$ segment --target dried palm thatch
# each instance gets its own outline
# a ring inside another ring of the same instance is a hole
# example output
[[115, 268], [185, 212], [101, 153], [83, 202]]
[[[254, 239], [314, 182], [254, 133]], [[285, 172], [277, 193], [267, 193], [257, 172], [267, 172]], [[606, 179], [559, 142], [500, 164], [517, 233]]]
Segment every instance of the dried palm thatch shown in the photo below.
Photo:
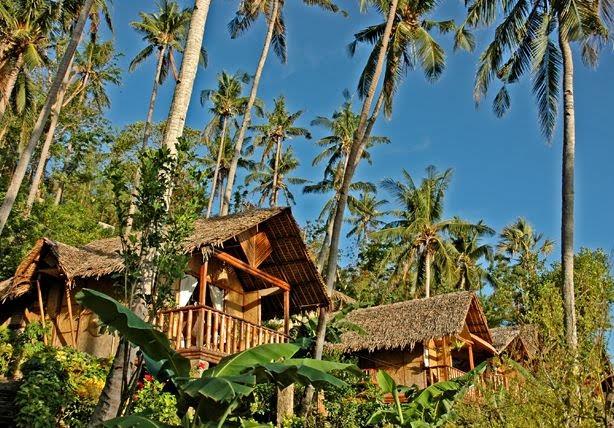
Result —
[[536, 327], [531, 325], [523, 325], [519, 326], [511, 326], [491, 328], [490, 330], [493, 341], [493, 345], [499, 354], [506, 353], [520, 354], [526, 356], [526, 358], [531, 359], [537, 355], [539, 347], [538, 340], [538, 332]]
[[492, 341], [481, 305], [477, 297], [471, 292], [463, 291], [419, 299], [355, 310], [349, 313], [346, 320], [362, 329], [364, 333], [349, 331], [344, 333], [339, 344], [331, 345], [331, 348], [346, 353], [360, 351], [372, 352], [378, 350], [411, 350], [416, 344], [427, 340], [458, 335], [462, 332], [466, 323], [470, 332], [490, 343]]
[[[270, 209], [255, 209], [232, 215], [207, 219], [200, 219], [195, 222], [194, 231], [184, 244], [185, 254], [201, 253], [207, 258], [213, 251], [234, 243], [239, 235], [252, 229], [264, 230], [273, 247], [272, 255], [259, 268], [288, 282], [292, 287], [291, 297], [293, 305], [303, 308], [324, 306], [331, 304], [323, 281], [314, 264], [302, 237], [302, 233], [289, 208], [274, 208]], [[22, 261], [13, 278], [0, 283], [0, 302], [17, 298], [29, 291], [40, 260], [51, 254], [56, 268], [69, 284], [78, 279], [99, 278], [121, 272], [123, 268], [123, 262], [119, 254], [122, 248], [121, 240], [117, 237], [95, 241], [78, 248], [44, 238], [38, 241], [26, 258]], [[252, 278], [242, 277], [251, 288], [255, 288]]]

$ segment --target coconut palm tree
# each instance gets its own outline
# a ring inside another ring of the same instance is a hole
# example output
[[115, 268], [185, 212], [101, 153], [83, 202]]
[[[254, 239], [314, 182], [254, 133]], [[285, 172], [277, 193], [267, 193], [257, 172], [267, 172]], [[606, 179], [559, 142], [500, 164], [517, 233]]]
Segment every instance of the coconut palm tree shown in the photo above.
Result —
[[[176, 155], [178, 139], [183, 133], [188, 110], [199, 63], [201, 58], [203, 38], [210, 4], [210, 0], [195, 0], [191, 15], [178, 82], [175, 88], [163, 138], [162, 145], [167, 148], [171, 155]], [[117, 350], [98, 403], [90, 421], [91, 426], [99, 425], [104, 421], [116, 416], [120, 405], [125, 361], [133, 361], [133, 358], [124, 359], [124, 353], [128, 353], [132, 358], [136, 355], [134, 349], [130, 350], [125, 343]], [[147, 314], [147, 305], [143, 297], [146, 289], [151, 289], [155, 274], [150, 262], [152, 254], [143, 254], [141, 277], [135, 289], [130, 304], [131, 308], [140, 318], [145, 318]], [[172, 189], [167, 189], [167, 199], [163, 202], [168, 210]], [[129, 367], [130, 373], [135, 368]]]
[[509, 262], [515, 261], [523, 265], [531, 264], [536, 255], [547, 255], [551, 253], [554, 247], [554, 242], [548, 239], [544, 239], [542, 233], [536, 234], [532, 226], [523, 218], [519, 218], [513, 223], [504, 227], [500, 235], [500, 240], [497, 246], [497, 252], [505, 258]]
[[[100, 44], [90, 41], [82, 52], [78, 52], [75, 57], [75, 62], [72, 68], [72, 75], [69, 79], [71, 85], [70, 94], [64, 101], [65, 86], [61, 91], [56, 104], [53, 109], [45, 140], [41, 149], [40, 158], [33, 176], [25, 207], [24, 215], [28, 216], [32, 207], [39, 189], [44, 170], [49, 154], [50, 148], [58, 122], [60, 109], [65, 107], [75, 100], [82, 106], [86, 101], [94, 103], [99, 110], [109, 107], [110, 101], [107, 95], [107, 84], [119, 85], [121, 72], [116, 62], [117, 58], [113, 42], [109, 41]], [[60, 195], [63, 187], [63, 183], [57, 188]]]
[[[243, 89], [243, 85], [249, 83], [251, 77], [244, 73], [236, 73], [232, 75], [224, 71], [218, 75], [218, 86], [216, 90], [210, 89], [201, 91], [201, 105], [209, 100], [213, 105], [210, 110], [212, 114], [212, 119], [205, 127], [203, 134], [206, 140], [210, 140], [216, 133], [219, 137], [219, 147], [214, 150], [209, 150], [217, 152], [217, 161], [214, 170], [211, 186], [211, 192], [209, 198], [206, 216], [208, 219], [211, 214], [214, 200], [217, 193], [218, 183], [223, 156], [227, 152], [226, 145], [226, 139], [229, 132], [229, 128], [235, 117], [244, 112], [248, 102], [248, 98], [241, 95]], [[254, 104], [258, 115], [262, 116], [263, 102], [257, 98]], [[220, 198], [222, 200], [223, 190], [219, 192]]]
[[350, 197], [348, 205], [351, 215], [347, 222], [353, 227], [348, 233], [347, 237], [355, 236], [358, 244], [360, 244], [368, 238], [371, 232], [377, 229], [385, 223], [380, 219], [387, 214], [386, 211], [381, 211], [380, 208], [389, 202], [386, 200], [378, 200], [375, 192], [371, 191], [361, 191], [358, 197]]
[[[460, 289], [475, 290], [481, 288], [481, 279], [485, 275], [484, 270], [479, 264], [480, 259], [490, 263], [493, 259], [493, 251], [490, 245], [481, 243], [481, 238], [486, 235], [491, 235], [495, 232], [491, 229], [483, 229], [479, 231], [473, 230], [452, 230], [450, 238], [455, 251], [453, 263], [454, 265], [455, 275], [457, 279], [456, 288]], [[481, 221], [476, 224], [483, 226], [483, 222]]]
[[12, 209], [24, 177], [32, 155], [39, 141], [54, 104], [56, 103], [61, 88], [70, 68], [85, 26], [86, 21], [89, 16], [95, 0], [84, 0], [79, 10], [78, 18], [74, 25], [71, 33], [71, 37], [61, 61], [46, 98], [45, 103], [39, 114], [27, 145], [25, 149], [21, 155], [4, 198], [3, 204], [0, 208], [0, 234], [2, 233]]
[[144, 129], [143, 145], [147, 144], [151, 131], [151, 127], [159, 85], [163, 83], [171, 68], [176, 81], [178, 77], [175, 64], [174, 52], [181, 52], [190, 18], [190, 13], [188, 9], [181, 10], [175, 1], [163, 0], [158, 4], [158, 9], [155, 13], [139, 12], [140, 21], [131, 22], [131, 26], [138, 32], [143, 35], [143, 41], [148, 44], [130, 61], [129, 70], [133, 71], [154, 53], [157, 57], [156, 66], [152, 90], [150, 97], [148, 111]]
[[[429, 18], [434, 12], [437, 3], [429, 0], [410, 1], [406, 0], [401, 0], [398, 5], [396, 17], [393, 23], [386, 58], [384, 80], [382, 91], [384, 111], [387, 117], [391, 117], [393, 98], [401, 79], [408, 71], [420, 67], [424, 72], [428, 81], [433, 82], [440, 77], [445, 68], [445, 51], [432, 36], [431, 32], [436, 29], [441, 33], [447, 33], [456, 28], [453, 20], [438, 21]], [[356, 34], [353, 42], [348, 45], [348, 52], [353, 56], [359, 43], [366, 43], [374, 46], [361, 75], [358, 84], [358, 93], [362, 98], [367, 95], [377, 63], [377, 56], [387, 22], [370, 26]], [[384, 14], [387, 9], [381, 9]]]
[[31, 70], [48, 63], [47, 50], [50, 46], [54, 31], [56, 22], [60, 15], [62, 10], [60, 3], [48, 0], [40, 1], [18, 0], [4, 3], [0, 9], [0, 59], [0, 118], [2, 118], [8, 106], [19, 75], [27, 69]]
[[[221, 214], [226, 215], [228, 211], [233, 190], [237, 167], [242, 153], [244, 140], [251, 121], [251, 110], [255, 102], [262, 73], [272, 43], [275, 52], [284, 64], [287, 60], [286, 43], [286, 28], [283, 15], [283, 8], [286, 0], [242, 0], [235, 17], [228, 25], [233, 38], [248, 30], [261, 14], [267, 22], [267, 30], [262, 50], [252, 84], [248, 101], [238, 135], [234, 145], [235, 151], [224, 195], [224, 204]], [[311, 6], [318, 6], [326, 10], [336, 12], [340, 9], [329, 0], [303, 0], [304, 4]]]
[[[553, 1], [520, 1], [510, 4], [501, 4], [502, 21], [495, 31], [494, 38], [481, 55], [475, 80], [474, 95], [476, 102], [480, 102], [486, 94], [493, 79], [497, 78], [503, 83], [493, 102], [493, 110], [497, 116], [503, 116], [510, 106], [510, 98], [507, 86], [516, 82], [525, 74], [532, 74], [532, 88], [538, 107], [538, 119], [542, 132], [548, 141], [552, 140], [558, 115], [559, 93], [563, 93], [563, 137], [561, 233], [561, 252], [566, 333], [568, 346], [575, 352], [577, 340], [573, 270], [575, 138], [574, 66], [571, 43], [578, 43], [581, 47], [583, 60], [590, 65], [596, 65], [600, 48], [608, 37], [607, 25], [611, 27], [614, 22], [613, 6], [611, 0], [571, 0]], [[469, 26], [490, 25], [497, 19], [498, 3], [494, 2], [487, 7], [483, 6], [481, 1], [470, 2], [465, 24]]]
[[[307, 129], [295, 126], [294, 123], [299, 119], [303, 112], [301, 110], [291, 113], [286, 110], [285, 97], [281, 96], [274, 100], [274, 108], [271, 112], [266, 114], [267, 123], [261, 125], [257, 125], [250, 127], [255, 133], [253, 139], [254, 147], [262, 147], [262, 156], [260, 165], [264, 164], [266, 159], [271, 158], [273, 170], [272, 183], [271, 206], [278, 206], [278, 191], [283, 190], [280, 182], [283, 147], [283, 142], [294, 137], [303, 137], [307, 139], [311, 139], [311, 134]], [[291, 156], [292, 152], [288, 152], [283, 156]]]
[[452, 176], [451, 168], [440, 174], [433, 165], [426, 168], [426, 176], [420, 185], [416, 186], [414, 180], [406, 170], [402, 171], [404, 182], [390, 179], [384, 180], [383, 186], [393, 197], [400, 209], [390, 212], [396, 218], [372, 235], [395, 243], [388, 255], [388, 259], [395, 262], [397, 269], [405, 282], [410, 268], [414, 267], [417, 273], [417, 279], [424, 287], [426, 297], [430, 297], [430, 290], [432, 274], [431, 269], [435, 265], [438, 275], [446, 279], [452, 276], [455, 251], [449, 240], [450, 233], [488, 233], [493, 231], [482, 223], [472, 224], [457, 218], [443, 219], [444, 198]]
[[[349, 93], [346, 89], [343, 94], [345, 100], [340, 109], [334, 112], [330, 118], [318, 116], [311, 122], [311, 126], [319, 126], [331, 133], [317, 141], [317, 145], [324, 148], [311, 162], [314, 167], [325, 161], [324, 177], [320, 182], [307, 186], [302, 190], [306, 193], [326, 193], [333, 192], [332, 197], [327, 200], [320, 213], [317, 221], [324, 221], [326, 228], [324, 239], [318, 255], [317, 266], [322, 272], [328, 251], [336, 208], [336, 201], [347, 164], [349, 150], [358, 125], [359, 117], [353, 110], [352, 101]], [[377, 144], [385, 144], [390, 143], [388, 137], [373, 136], [368, 139], [367, 146], [362, 155], [362, 159], [371, 164], [371, 157], [368, 149]], [[351, 191], [375, 192], [375, 188], [371, 183], [361, 182], [353, 182], [350, 187]]]
[[295, 204], [295, 198], [288, 185], [301, 185], [307, 183], [309, 180], [289, 175], [300, 166], [298, 160], [295, 156], [291, 147], [283, 151], [280, 155], [269, 159], [264, 169], [256, 165], [256, 169], [246, 176], [245, 181], [246, 185], [254, 185], [252, 193], [259, 195], [258, 205], [263, 206], [269, 199], [269, 206], [276, 207], [280, 193], [282, 195], [286, 205]]

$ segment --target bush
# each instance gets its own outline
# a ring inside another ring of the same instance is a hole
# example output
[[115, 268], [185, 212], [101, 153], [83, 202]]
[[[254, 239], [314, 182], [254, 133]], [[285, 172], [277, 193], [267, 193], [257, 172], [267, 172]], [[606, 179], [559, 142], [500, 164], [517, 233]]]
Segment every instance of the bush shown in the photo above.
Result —
[[38, 351], [21, 365], [21, 371], [24, 379], [17, 393], [16, 402], [18, 410], [15, 423], [19, 427], [53, 427], [59, 425], [74, 427], [85, 427], [94, 409], [105, 381], [107, 365], [93, 357], [89, 355], [70, 348], [56, 349], [42, 345], [41, 347], [30, 346], [29, 350], [37, 347]]
[[163, 392], [164, 384], [154, 379], [149, 375], [145, 375], [143, 382], [139, 384], [140, 389], [137, 393], [135, 399], [132, 413], [146, 415], [149, 419], [170, 425], [178, 425], [180, 421], [177, 415], [177, 404], [176, 397], [172, 394], [167, 392]]
[[10, 366], [10, 362], [12, 358], [13, 352], [13, 346], [11, 342], [11, 333], [7, 326], [0, 326], [0, 377], [5, 377], [9, 372]]

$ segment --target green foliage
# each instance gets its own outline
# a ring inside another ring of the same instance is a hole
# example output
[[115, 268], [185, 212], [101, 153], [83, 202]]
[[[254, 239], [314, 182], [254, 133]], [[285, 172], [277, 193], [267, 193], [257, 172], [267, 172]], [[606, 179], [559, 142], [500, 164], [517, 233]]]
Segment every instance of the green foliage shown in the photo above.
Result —
[[164, 384], [152, 378], [146, 376], [141, 389], [137, 392], [132, 410], [133, 414], [146, 416], [151, 420], [171, 425], [178, 425], [180, 421], [177, 415], [177, 401], [175, 396], [168, 392], [163, 392]]
[[66, 425], [72, 427], [85, 427], [93, 411], [103, 386], [107, 368], [105, 364], [89, 355], [70, 348], [59, 349], [42, 346], [28, 359], [22, 364], [21, 368], [23, 379], [17, 394], [15, 403], [18, 408], [16, 423], [18, 427], [54, 427], [58, 425]]
[[180, 410], [179, 416], [184, 416], [188, 408], [193, 407], [196, 412], [195, 418], [206, 426], [242, 425], [242, 414], [238, 413], [242, 402], [252, 395], [257, 384], [270, 383], [282, 388], [292, 384], [321, 386], [330, 385], [341, 387], [346, 383], [329, 373], [336, 371], [349, 371], [358, 370], [350, 364], [293, 357], [301, 349], [298, 345], [287, 343], [262, 345], [224, 358], [214, 367], [204, 371], [201, 377], [196, 379], [189, 379], [189, 362], [171, 348], [167, 338], [160, 332], [113, 299], [103, 294], [85, 289], [75, 297], [83, 305], [90, 308], [98, 315], [102, 322], [110, 325], [132, 344], [140, 349], [150, 372], [161, 381], [171, 380], [175, 385]]
[[[422, 390], [411, 388], [399, 387], [392, 378], [384, 371], [380, 370], [377, 375], [378, 382], [383, 393], [392, 394], [394, 406], [374, 412], [368, 422], [369, 426], [385, 422], [391, 423], [397, 426], [405, 426], [414, 428], [423, 427], [434, 427], [441, 426], [451, 417], [454, 404], [473, 385], [475, 378], [484, 372], [486, 368], [486, 363], [482, 363], [473, 370], [461, 377], [451, 380], [435, 383]], [[408, 403], [401, 403], [399, 397], [400, 390], [404, 393]]]
[[120, 332], [125, 339], [138, 346], [145, 356], [149, 371], [155, 376], [165, 380], [174, 376], [185, 377], [189, 376], [190, 364], [188, 360], [171, 348], [169, 338], [153, 326], [140, 318], [127, 308], [112, 298], [95, 290], [84, 289], [75, 294], [75, 300], [81, 305], [90, 309], [98, 315], [101, 322]]

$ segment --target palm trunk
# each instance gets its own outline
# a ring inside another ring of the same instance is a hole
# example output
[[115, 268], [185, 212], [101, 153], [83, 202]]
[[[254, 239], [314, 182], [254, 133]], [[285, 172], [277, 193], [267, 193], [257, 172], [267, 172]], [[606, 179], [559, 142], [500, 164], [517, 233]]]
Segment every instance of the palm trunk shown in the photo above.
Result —
[[278, 203], [279, 183], [279, 171], [281, 154], [282, 144], [282, 139], [278, 137], [276, 144], [275, 162], [274, 166], [273, 185], [273, 192], [271, 204], [272, 207], [277, 207]]
[[[159, 87], [159, 83], [163, 64], [163, 60], [166, 50], [166, 46], [164, 46], [160, 49], [159, 54], [154, 81], [151, 94], [146, 121], [144, 127], [144, 131], [141, 149], [145, 150], [150, 137], [156, 100]], [[133, 194], [131, 198], [128, 214], [126, 221], [126, 228], [124, 232], [126, 236], [130, 234], [133, 226], [133, 219], [136, 209], [136, 195]], [[134, 179], [134, 189], [138, 188], [140, 184], [140, 170], [138, 167]]]
[[431, 272], [431, 259], [432, 255], [431, 255], [430, 251], [427, 250], [425, 256], [425, 297], [428, 298], [430, 297], [430, 292]]
[[195, 0], [194, 8], [192, 14], [178, 82], [175, 89], [163, 140], [163, 145], [170, 150], [171, 154], [176, 154], [176, 148], [177, 140], [183, 133], [187, 113], [189, 106], [200, 57], [201, 48], [203, 40], [205, 27], [210, 4], [210, 0]]
[[219, 206], [220, 214], [223, 207], [223, 199], [222, 194], [223, 196], [224, 187], [225, 177], [221, 177], [219, 184], [218, 192], [219, 198]]
[[61, 86], [67, 73], [82, 35], [85, 24], [93, 4], [95, 0], [85, 0], [81, 8], [80, 15], [71, 35], [71, 39], [64, 54], [44, 105], [40, 112], [34, 127], [27, 146], [20, 158], [16, 169], [12, 177], [2, 205], [0, 208], [0, 234], [2, 233], [11, 212], [31, 158], [43, 132], [46, 123], [51, 112], [52, 106], [56, 103]]
[[[369, 113], [383, 69], [398, 4], [398, 0], [392, 0], [388, 14], [376, 65], [367, 96], [364, 101], [360, 116], [360, 120], [350, 148], [347, 166], [345, 170], [342, 183], [338, 193], [338, 197], [334, 220], [326, 274], [326, 281], [327, 291], [330, 295], [333, 291], [335, 282], [339, 247], [344, 215], [349, 193], [349, 188], [366, 142], [369, 136], [366, 132], [371, 130], [381, 107], [381, 94], [369, 121]], [[327, 317], [327, 308], [320, 308], [318, 322], [314, 355], [314, 359], [321, 359], [325, 340]], [[304, 410], [309, 408], [313, 397], [313, 389], [308, 389], [303, 405]]]
[[0, 120], [4, 116], [10, 100], [10, 96], [15, 86], [17, 79], [20, 70], [23, 65], [23, 55], [20, 54], [7, 77], [6, 83], [3, 88], [0, 101]]
[[320, 250], [317, 261], [317, 267], [319, 272], [322, 273], [326, 262], [326, 256], [328, 255], [328, 251], [330, 244], [333, 228], [333, 222], [335, 214], [335, 207], [333, 207], [328, 219], [327, 220], [327, 228], [325, 236], [323, 242], [322, 247]]
[[49, 155], [49, 152], [58, 123], [61, 109], [63, 105], [63, 101], [65, 96], [69, 79], [70, 71], [69, 71], [58, 94], [57, 100], [52, 109], [51, 118], [46, 136], [40, 155], [36, 170], [32, 179], [29, 193], [27, 198], [24, 216], [28, 219], [35, 199], [39, 191], [40, 184]]
[[[185, 120], [189, 105], [197, 70], [207, 17], [210, 4], [210, 0], [195, 0], [180, 73], [180, 77], [175, 89], [163, 140], [163, 145], [169, 150], [172, 155], [176, 155], [177, 151], [176, 146], [178, 138], [183, 134]], [[141, 255], [141, 277], [133, 293], [135, 313], [144, 319], [147, 311], [146, 303], [143, 298], [147, 292], [151, 292], [153, 282], [155, 278], [155, 270], [151, 263], [152, 257], [158, 249], [152, 248]], [[103, 421], [113, 417], [117, 414], [120, 404], [121, 397], [111, 397], [103, 391], [112, 388], [113, 379], [107, 378], [97, 409], [101, 408], [100, 412], [96, 412], [91, 421]], [[171, 189], [167, 189], [166, 202], [167, 210], [170, 203]], [[116, 354], [114, 364], [118, 356]], [[104, 399], [106, 403], [100, 403]]]
[[220, 215], [227, 215], [229, 208], [239, 160], [241, 156], [242, 148], [245, 136], [251, 120], [251, 110], [256, 99], [259, 83], [268, 54], [270, 47], [275, 25], [277, 21], [279, 6], [279, 0], [273, 0], [271, 7], [271, 13], [263, 48], [261, 53], [249, 96], [240, 130], [235, 145], [235, 149], [229, 170], [226, 187], [223, 197], [223, 206]]
[[[211, 214], [214, 200], [218, 183], [218, 178], [224, 151], [225, 147], [225, 139], [227, 124], [228, 117], [224, 115], [222, 125], [221, 140], [219, 146], [217, 159], [211, 186], [211, 192], [208, 203], [206, 218], [210, 218]], [[220, 199], [222, 199], [222, 194], [220, 191]]]
[[562, 177], [562, 220], [561, 235], [563, 282], [563, 293], [567, 344], [574, 353], [577, 347], [577, 338], [575, 304], [574, 275], [574, 179], [575, 157], [575, 115], [573, 77], [573, 60], [571, 48], [567, 37], [559, 24], [559, 46], [562, 53], [563, 67], [563, 105], [564, 111]]

